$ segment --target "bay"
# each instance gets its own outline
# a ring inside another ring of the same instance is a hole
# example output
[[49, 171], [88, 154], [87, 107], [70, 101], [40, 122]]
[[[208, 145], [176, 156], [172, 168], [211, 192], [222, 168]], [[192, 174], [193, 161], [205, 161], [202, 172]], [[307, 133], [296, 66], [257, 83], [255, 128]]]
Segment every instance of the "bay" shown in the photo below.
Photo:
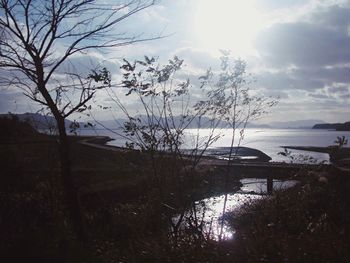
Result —
[[[350, 138], [350, 131], [342, 131], [315, 129], [255, 129], [247, 128], [244, 132], [243, 140], [239, 141], [239, 132], [236, 132], [236, 134], [234, 146], [243, 146], [257, 149], [264, 152], [272, 158], [272, 161], [279, 162], [305, 162], [309, 161], [309, 157], [313, 158], [319, 162], [323, 161], [328, 162], [329, 158], [328, 154], [294, 150], [290, 150], [294, 160], [289, 157], [283, 156], [278, 153], [284, 150], [281, 146], [306, 146], [325, 147], [336, 144], [334, 142], [338, 136], [345, 136], [346, 138]], [[91, 135], [108, 136], [115, 140], [108, 142], [108, 145], [119, 146], [125, 146], [127, 139], [122, 136], [123, 134], [121, 130], [113, 130], [98, 129], [94, 130], [83, 130], [79, 132], [79, 135]], [[205, 139], [210, 133], [210, 129], [187, 129], [185, 132], [183, 147], [185, 149], [192, 149], [196, 144], [197, 133], [202, 141], [205, 141]], [[231, 129], [221, 129], [216, 131], [216, 134], [220, 134], [221, 137], [214, 143], [208, 149], [230, 147], [231, 143], [232, 133]]]

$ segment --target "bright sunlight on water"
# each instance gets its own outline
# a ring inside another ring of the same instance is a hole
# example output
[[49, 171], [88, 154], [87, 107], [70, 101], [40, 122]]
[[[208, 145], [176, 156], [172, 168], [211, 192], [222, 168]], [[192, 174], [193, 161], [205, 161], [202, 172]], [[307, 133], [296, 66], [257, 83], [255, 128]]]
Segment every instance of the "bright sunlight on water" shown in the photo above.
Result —
[[[334, 145], [334, 142], [338, 136], [343, 136], [350, 138], [350, 131], [321, 130], [313, 129], [253, 129], [247, 128], [244, 133], [244, 138], [239, 145], [257, 149], [272, 157], [272, 161], [282, 161], [289, 162], [290, 160], [283, 156], [277, 154], [283, 150], [282, 146], [314, 146], [325, 147], [330, 145]], [[98, 135], [109, 136], [115, 140], [108, 142], [108, 145], [121, 146], [125, 146], [126, 139], [106, 130], [82, 130], [81, 135]], [[183, 149], [189, 149], [195, 146], [194, 138], [198, 131], [203, 141], [209, 133], [209, 129], [188, 129], [184, 141]], [[222, 136], [220, 139], [210, 146], [210, 148], [221, 147], [229, 147], [231, 142], [231, 130], [227, 129], [222, 129], [218, 131]], [[318, 153], [304, 151], [290, 150], [295, 155], [306, 155], [311, 156], [319, 162], [329, 160], [328, 154]], [[239, 140], [237, 135], [234, 146], [237, 146]], [[122, 133], [119, 129], [117, 132]]]
[[[235, 234], [236, 230], [231, 228], [225, 221], [222, 221], [222, 215], [224, 205], [225, 195], [219, 195], [200, 200], [196, 202], [196, 217], [198, 222], [203, 222], [203, 229], [204, 235], [209, 236], [215, 240], [219, 240], [220, 236], [222, 222], [223, 222], [223, 229], [221, 239], [233, 239]], [[227, 201], [226, 212], [233, 212], [246, 203], [261, 198], [261, 196], [267, 192], [267, 187], [266, 180], [251, 178], [249, 179], [244, 179], [240, 180], [242, 184], [240, 191], [236, 193], [228, 194]], [[291, 180], [286, 181], [274, 180], [273, 186], [275, 190], [285, 189], [294, 186], [298, 182]], [[190, 211], [184, 216], [191, 217], [191, 212]], [[175, 221], [179, 218], [175, 216], [174, 221]]]

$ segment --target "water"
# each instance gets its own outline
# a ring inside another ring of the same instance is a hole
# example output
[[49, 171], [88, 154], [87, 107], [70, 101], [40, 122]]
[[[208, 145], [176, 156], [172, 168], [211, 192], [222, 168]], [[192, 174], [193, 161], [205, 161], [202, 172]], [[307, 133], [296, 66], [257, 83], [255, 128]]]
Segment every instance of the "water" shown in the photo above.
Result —
[[[297, 129], [246, 129], [243, 139], [239, 145], [257, 149], [272, 157], [272, 161], [278, 161], [291, 162], [290, 158], [277, 154], [283, 150], [282, 146], [303, 146], [326, 147], [330, 145], [334, 145], [337, 136], [344, 136], [350, 139], [350, 132], [341, 132], [329, 130]], [[204, 199], [197, 202], [197, 214], [199, 221], [203, 220], [203, 230], [205, 234], [209, 235], [214, 239], [218, 240], [221, 229], [221, 219], [225, 196], [221, 195]], [[260, 179], [241, 179], [243, 185], [238, 193], [228, 194], [227, 206], [226, 211], [233, 211], [240, 208], [246, 202], [259, 199], [266, 191], [267, 187], [266, 180]], [[95, 135], [108, 136], [115, 139], [107, 144], [117, 146], [124, 146], [127, 139], [105, 130], [96, 130], [91, 132], [85, 131], [83, 135]], [[209, 147], [210, 149], [219, 148], [215, 150], [226, 149], [231, 145], [231, 130], [220, 130], [221, 137]], [[198, 129], [187, 129], [185, 135], [183, 149], [192, 149], [196, 144]], [[304, 151], [290, 150], [294, 156], [302, 155], [306, 155], [310, 156], [319, 162], [324, 161], [329, 161], [328, 154], [310, 152]], [[290, 187], [296, 184], [296, 181], [274, 181], [274, 189], [282, 189]], [[224, 223], [222, 239], [230, 239], [234, 238], [235, 230]], [[204, 141], [210, 130], [202, 129], [199, 132], [199, 137]], [[235, 147], [239, 140], [238, 136], [235, 140]], [[303, 162], [302, 158], [295, 162]], [[223, 150], [222, 155], [226, 154]]]
[[[335, 144], [334, 142], [338, 136], [345, 136], [350, 138], [350, 131], [344, 132], [327, 130], [305, 129], [246, 129], [244, 133], [244, 137], [240, 144], [242, 146], [258, 149], [271, 157], [273, 161], [282, 161], [289, 162], [290, 158], [277, 154], [285, 149], [280, 146], [313, 146], [324, 147]], [[308, 155], [314, 158], [318, 161], [329, 161], [329, 157], [328, 154], [294, 150], [290, 150], [294, 156], [301, 155]], [[225, 147], [230, 146], [231, 141], [230, 130], [225, 129], [221, 131], [222, 137], [210, 147], [218, 147]], [[204, 137], [208, 135], [210, 131], [204, 129], [200, 130], [201, 136]], [[193, 137], [197, 130], [188, 130], [189, 137]], [[239, 139], [236, 135], [235, 141], [237, 146]]]
[[[334, 145], [334, 142], [338, 136], [344, 136], [350, 139], [350, 132], [348, 131], [320, 130], [316, 129], [246, 129], [244, 133], [244, 138], [239, 146], [244, 146], [257, 149], [265, 153], [271, 157], [273, 161], [282, 161], [289, 162], [290, 158], [277, 154], [283, 150], [282, 146], [312, 146], [325, 147], [330, 145]], [[102, 130], [82, 130], [79, 135], [95, 135], [108, 136], [114, 139], [114, 140], [108, 143], [109, 145], [120, 146], [125, 146], [126, 139], [110, 131], [101, 129]], [[221, 138], [211, 145], [210, 148], [223, 147], [229, 147], [231, 143], [231, 130], [226, 129], [222, 129], [217, 132], [221, 134]], [[185, 135], [183, 147], [187, 149], [193, 148], [196, 141], [197, 129], [187, 129]], [[307, 155], [312, 157], [319, 161], [329, 161], [329, 157], [328, 154], [294, 150], [290, 150], [294, 156], [303, 155]], [[203, 142], [209, 133], [209, 129], [201, 129], [199, 132], [199, 136]], [[235, 145], [236, 147], [239, 140], [237, 135]], [[122, 134], [121, 130], [117, 130], [118, 133]]]
[[[196, 213], [198, 222], [203, 221], [203, 232], [206, 236], [210, 236], [213, 240], [218, 240], [221, 232], [222, 215], [224, 203], [225, 195], [220, 195], [207, 198], [196, 202], [197, 213]], [[244, 179], [240, 180], [243, 185], [238, 193], [228, 194], [227, 201], [226, 212], [233, 212], [243, 206], [245, 203], [260, 199], [263, 195], [267, 193], [267, 186], [266, 179], [258, 179], [253, 178], [249, 179]], [[285, 189], [293, 186], [297, 184], [297, 181], [293, 180], [284, 181], [274, 180], [273, 188], [276, 190]], [[232, 228], [224, 221], [221, 239], [233, 239], [236, 232], [236, 230]], [[190, 216], [190, 210], [185, 216]], [[174, 220], [179, 219], [176, 216]]]
[[[225, 195], [221, 195], [204, 199], [200, 201], [196, 202], [197, 212], [197, 219], [199, 222], [203, 221], [203, 230], [204, 235], [209, 236], [214, 240], [219, 240], [221, 229], [222, 215], [224, 203]], [[226, 211], [233, 211], [240, 208], [244, 204], [253, 200], [261, 198], [261, 196], [252, 194], [241, 194], [238, 193], [234, 194], [228, 194], [227, 200]], [[224, 221], [222, 234], [221, 239], [227, 240], [228, 239], [233, 239], [236, 231], [233, 229]]]

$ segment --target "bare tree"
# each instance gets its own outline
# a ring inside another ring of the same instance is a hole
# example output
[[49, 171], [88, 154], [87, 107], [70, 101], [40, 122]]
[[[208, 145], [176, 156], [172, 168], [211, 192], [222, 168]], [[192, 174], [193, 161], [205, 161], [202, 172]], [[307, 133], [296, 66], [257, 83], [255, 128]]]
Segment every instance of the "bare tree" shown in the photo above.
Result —
[[205, 107], [209, 113], [213, 114], [213, 112], [221, 116], [226, 121], [231, 132], [231, 141], [227, 158], [224, 189], [225, 194], [221, 222], [219, 238], [221, 240], [223, 236], [224, 216], [228, 198], [228, 182], [230, 170], [233, 161], [237, 160], [238, 151], [244, 136], [247, 125], [249, 121], [255, 120], [268, 113], [270, 109], [278, 103], [278, 98], [266, 97], [259, 94], [253, 95], [250, 86], [254, 80], [251, 75], [246, 72], [246, 62], [240, 59], [232, 60], [230, 56], [230, 51], [221, 50], [222, 56], [220, 57], [221, 63], [220, 71], [216, 76], [210, 69], [206, 75], [201, 77], [203, 87], [209, 88], [207, 93], [209, 100], [198, 102], [197, 107]]
[[110, 76], [106, 69], [94, 72], [84, 79], [77, 71], [66, 73], [64, 82], [62, 79], [62, 69], [72, 56], [91, 50], [119, 47], [142, 41], [154, 39], [159, 37], [146, 38], [141, 35], [132, 35], [119, 31], [120, 24], [130, 17], [154, 4], [154, 0], [141, 0], [111, 1], [112, 5], [106, 5], [105, 1], [91, 0], [0, 0], [0, 69], [6, 69], [7, 76], [2, 78], [0, 84], [22, 89], [27, 97], [49, 109], [57, 123], [59, 138], [60, 161], [62, 182], [71, 219], [78, 236], [83, 239], [85, 234], [78, 196], [71, 177], [71, 171], [69, 151], [69, 142], [66, 131], [65, 119], [75, 112], [84, 111], [97, 90], [110, 85]]

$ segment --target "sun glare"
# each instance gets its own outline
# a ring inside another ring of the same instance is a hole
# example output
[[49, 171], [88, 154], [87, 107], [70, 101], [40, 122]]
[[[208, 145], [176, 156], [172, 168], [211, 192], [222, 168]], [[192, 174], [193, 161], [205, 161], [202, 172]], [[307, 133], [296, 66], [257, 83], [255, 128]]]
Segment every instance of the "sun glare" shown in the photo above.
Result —
[[250, 0], [220, 0], [216, 1], [208, 0], [199, 0], [198, 5], [194, 19], [194, 31], [197, 36], [199, 46], [212, 52], [217, 52], [218, 49], [230, 49], [234, 53], [240, 55], [251, 54], [253, 51], [253, 40], [257, 32], [261, 29], [263, 20], [261, 15], [254, 6], [254, 1]]

